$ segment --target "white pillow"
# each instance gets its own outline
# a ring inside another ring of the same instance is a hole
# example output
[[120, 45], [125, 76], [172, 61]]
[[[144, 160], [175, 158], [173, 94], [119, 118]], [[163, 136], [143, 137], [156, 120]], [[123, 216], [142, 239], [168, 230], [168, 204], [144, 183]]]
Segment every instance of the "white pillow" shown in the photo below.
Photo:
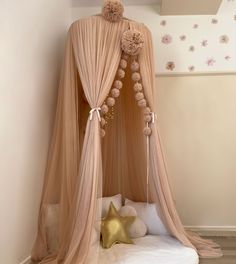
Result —
[[137, 238], [145, 236], [147, 232], [147, 228], [144, 222], [138, 217], [137, 218], [137, 214], [136, 209], [130, 206], [124, 206], [119, 210], [119, 214], [124, 217], [127, 216], [135, 216], [135, 220], [134, 221], [129, 228], [129, 234], [131, 238]]
[[110, 204], [112, 201], [114, 205], [118, 212], [122, 206], [122, 198], [121, 194], [118, 194], [110, 197], [105, 197], [97, 199], [99, 200], [98, 202], [99, 204], [102, 199], [102, 205], [101, 216], [102, 218], [106, 217], [107, 214], [110, 206]]
[[156, 209], [156, 205], [153, 203], [149, 204], [141, 202], [134, 202], [128, 199], [125, 199], [125, 205], [128, 205], [134, 207], [136, 210], [138, 217], [140, 217], [146, 225], [147, 227], [147, 233], [151, 235], [168, 235], [169, 233], [163, 223], [158, 214]]

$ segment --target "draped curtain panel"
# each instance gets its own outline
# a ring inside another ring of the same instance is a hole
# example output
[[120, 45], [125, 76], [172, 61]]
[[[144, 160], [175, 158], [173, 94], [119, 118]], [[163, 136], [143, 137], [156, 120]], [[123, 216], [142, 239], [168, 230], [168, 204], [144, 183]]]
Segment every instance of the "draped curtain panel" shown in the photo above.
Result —
[[[152, 133], [149, 138], [149, 148], [147, 153], [147, 141], [143, 131], [144, 124], [142, 109], [138, 107], [134, 97], [133, 84], [131, 80], [131, 72], [128, 65], [122, 88], [114, 106], [114, 118], [107, 121], [105, 138], [101, 138], [101, 108], [111, 89], [116, 76], [122, 54], [121, 45], [121, 39], [124, 32], [129, 29], [141, 32], [144, 37], [144, 45], [138, 57], [144, 93], [150, 108], [154, 110], [153, 94], [155, 86], [153, 47], [151, 35], [148, 29], [142, 24], [126, 19], [122, 19], [116, 23], [107, 21], [101, 15], [97, 15], [73, 22], [68, 33], [67, 43], [58, 96], [57, 112], [45, 176], [39, 216], [37, 237], [32, 252], [32, 260], [42, 263], [55, 264], [63, 263], [67, 264], [88, 263], [90, 250], [98, 250], [99, 257], [99, 243], [91, 245], [93, 231], [96, 226], [100, 207], [98, 202], [102, 196], [120, 193], [125, 197], [140, 201], [146, 201], [147, 190], [149, 194], [149, 202], [155, 202], [157, 209], [170, 233], [184, 244], [197, 250], [201, 257], [213, 257], [220, 256], [221, 252], [213, 242], [204, 240], [197, 235], [187, 233], [184, 229], [175, 207], [168, 181], [167, 171], [162, 151], [158, 126], [158, 119], [151, 125]], [[59, 204], [59, 245], [56, 251], [50, 251], [47, 238], [46, 217], [46, 210], [50, 204]], [[146, 167], [149, 167], [149, 180], [148, 191], [146, 187]]]

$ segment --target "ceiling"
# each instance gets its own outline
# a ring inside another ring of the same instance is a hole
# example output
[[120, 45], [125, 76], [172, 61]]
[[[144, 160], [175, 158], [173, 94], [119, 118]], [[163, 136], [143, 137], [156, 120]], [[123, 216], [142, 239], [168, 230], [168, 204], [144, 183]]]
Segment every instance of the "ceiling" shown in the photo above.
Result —
[[161, 15], [207, 15], [216, 14], [221, 4], [222, 0], [163, 0], [161, 6]]
[[[160, 14], [163, 15], [212, 15], [216, 14], [221, 4], [222, 0], [124, 0], [122, 1], [125, 6], [132, 5], [160, 5]], [[83, 7], [102, 6], [104, 0], [72, 0], [72, 6], [77, 7]]]

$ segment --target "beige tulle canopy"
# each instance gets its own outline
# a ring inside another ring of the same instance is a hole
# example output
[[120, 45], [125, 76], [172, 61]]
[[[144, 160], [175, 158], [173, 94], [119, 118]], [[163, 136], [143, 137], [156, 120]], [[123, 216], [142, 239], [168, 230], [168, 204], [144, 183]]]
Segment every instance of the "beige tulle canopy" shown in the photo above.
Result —
[[[156, 204], [156, 208], [170, 234], [188, 247], [195, 248], [201, 257], [215, 257], [220, 256], [221, 252], [213, 242], [204, 240], [195, 234], [190, 234], [185, 231], [175, 207], [168, 181], [168, 176], [161, 145], [158, 125], [158, 114], [153, 113], [154, 106], [153, 93], [155, 87], [153, 46], [150, 32], [145, 25], [124, 18], [120, 18], [115, 21], [101, 15], [96, 15], [74, 22], [71, 26], [68, 33], [66, 49], [59, 90], [56, 117], [45, 177], [39, 215], [37, 238], [32, 253], [32, 260], [41, 263], [61, 263], [70, 264], [89, 263], [90, 250], [94, 247], [93, 238], [93, 231], [96, 226], [99, 212], [101, 197], [114, 195], [120, 193], [124, 198]], [[46, 213], [51, 205], [59, 206], [57, 246], [51, 251], [47, 232]], [[97, 263], [94, 257], [92, 263]], [[97, 247], [99, 255], [99, 241]]]

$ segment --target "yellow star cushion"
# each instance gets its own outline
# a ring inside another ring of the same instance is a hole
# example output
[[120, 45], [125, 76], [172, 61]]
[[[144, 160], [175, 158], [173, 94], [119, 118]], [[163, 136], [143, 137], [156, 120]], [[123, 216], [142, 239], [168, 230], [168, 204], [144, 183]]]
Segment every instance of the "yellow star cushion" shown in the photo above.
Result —
[[107, 216], [103, 219], [101, 224], [102, 244], [103, 248], [110, 248], [113, 244], [118, 243], [134, 244], [133, 243], [128, 234], [128, 228], [132, 223], [135, 219], [135, 217], [133, 216], [127, 217], [123, 217], [119, 215], [115, 207], [111, 201]]

